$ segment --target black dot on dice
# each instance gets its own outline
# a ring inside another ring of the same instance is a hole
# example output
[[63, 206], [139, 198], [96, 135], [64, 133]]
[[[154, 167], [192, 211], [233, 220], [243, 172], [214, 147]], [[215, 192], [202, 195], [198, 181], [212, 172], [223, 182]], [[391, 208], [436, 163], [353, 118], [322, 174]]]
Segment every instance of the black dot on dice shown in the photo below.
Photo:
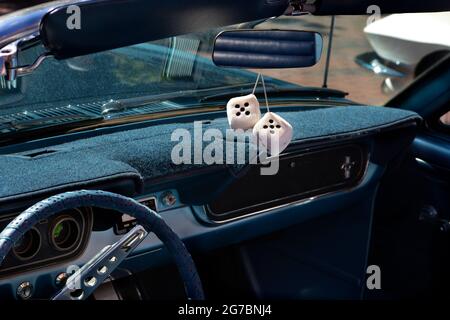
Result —
[[274, 130], [270, 130], [270, 133], [273, 134], [276, 132]]
[[240, 116], [240, 114], [242, 113], [238, 112], [237, 111], [236, 116]]
[[249, 105], [249, 103], [247, 102], [243, 105], [246, 107], [250, 106]]
[[272, 123], [275, 121], [271, 119], [270, 118], [269, 122]]
[[240, 109], [241, 112], [244, 112], [245, 110], [244, 106], [243, 108], [242, 106]]
[[240, 108], [240, 106], [241, 105], [237, 104], [236, 103], [235, 108]]
[[264, 125], [263, 128], [266, 129], [269, 127], [266, 125]]
[[245, 113], [246, 115], [250, 115], [250, 111], [246, 111]]
[[274, 127], [274, 125], [270, 125], [270, 128], [273, 129]]
[[276, 125], [276, 128], [281, 128], [281, 126], [280, 125]]

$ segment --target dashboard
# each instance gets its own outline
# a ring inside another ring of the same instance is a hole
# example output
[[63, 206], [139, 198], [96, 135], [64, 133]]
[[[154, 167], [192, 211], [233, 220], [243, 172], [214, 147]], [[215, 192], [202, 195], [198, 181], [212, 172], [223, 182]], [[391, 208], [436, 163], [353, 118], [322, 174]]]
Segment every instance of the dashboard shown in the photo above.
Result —
[[286, 154], [280, 158], [278, 173], [274, 175], [261, 175], [259, 167], [253, 167], [246, 173], [245, 178], [239, 179], [226, 188], [218, 197], [206, 205], [206, 213], [205, 221], [218, 223], [232, 220], [259, 213], [279, 207], [319, 197], [334, 192], [351, 189], [359, 184], [367, 169], [369, 155], [366, 146], [355, 144], [344, 144], [344, 145], [312, 150], [307, 152]]
[[[368, 230], [377, 185], [390, 161], [405, 149], [413, 139], [419, 118], [416, 114], [398, 110], [364, 106], [354, 107], [349, 106], [303, 111], [280, 109], [298, 134], [292, 143], [280, 157], [278, 174], [265, 176], [258, 173], [262, 164], [250, 165], [175, 165], [166, 157], [174, 143], [169, 139], [172, 130], [181, 126], [192, 131], [192, 119], [185, 118], [176, 123], [140, 124], [125, 130], [112, 129], [80, 139], [81, 133], [62, 143], [55, 138], [50, 146], [34, 145], [29, 150], [13, 152], [4, 148], [0, 157], [16, 185], [6, 189], [0, 187], [0, 229], [24, 209], [51, 194], [84, 188], [106, 190], [130, 196], [157, 212], [185, 243], [193, 254], [206, 252], [272, 233], [323, 216], [355, 211], [364, 230]], [[121, 213], [95, 208], [79, 208], [70, 212], [62, 212], [51, 219], [40, 222], [17, 243], [0, 269], [0, 296], [16, 298], [18, 290], [26, 284], [37, 297], [47, 294], [36, 289], [42, 286], [52, 293], [58, 288], [59, 280], [70, 267], [81, 266], [107, 245], [114, 243], [136, 223], [134, 219]], [[111, 277], [115, 279], [169, 262], [169, 256], [155, 236], [151, 233]], [[203, 119], [206, 127], [226, 128], [226, 119], [219, 113]], [[358, 234], [359, 248], [352, 251], [363, 257], [367, 252], [368, 232]], [[58, 185], [48, 180], [49, 174], [60, 176]], [[43, 173], [38, 170], [52, 163], [51, 171]], [[25, 174], [33, 178], [33, 183], [22, 183]], [[351, 121], [341, 119], [345, 111], [352, 115]], [[316, 122], [334, 123], [327, 126]], [[38, 152], [37, 157], [26, 156]], [[64, 160], [64, 165], [54, 165]]]

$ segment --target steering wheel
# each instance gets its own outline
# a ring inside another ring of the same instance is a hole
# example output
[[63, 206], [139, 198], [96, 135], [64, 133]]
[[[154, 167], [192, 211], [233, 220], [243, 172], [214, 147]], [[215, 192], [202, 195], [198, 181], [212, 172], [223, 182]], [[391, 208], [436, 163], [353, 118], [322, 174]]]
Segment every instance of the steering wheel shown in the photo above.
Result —
[[115, 211], [130, 215], [137, 219], [138, 225], [115, 243], [106, 247], [87, 263], [68, 278], [65, 285], [52, 299], [57, 300], [81, 300], [87, 298], [137, 246], [149, 232], [154, 232], [163, 243], [173, 258], [182, 279], [188, 299], [203, 300], [204, 296], [202, 285], [193, 260], [183, 243], [174, 232], [157, 213], [133, 199], [113, 193], [95, 190], [81, 190], [77, 191], [62, 193], [48, 198], [37, 203], [23, 212], [11, 222], [7, 226], [0, 234], [0, 265], [16, 242], [39, 221], [46, 219], [59, 212], [80, 207], [98, 207]]

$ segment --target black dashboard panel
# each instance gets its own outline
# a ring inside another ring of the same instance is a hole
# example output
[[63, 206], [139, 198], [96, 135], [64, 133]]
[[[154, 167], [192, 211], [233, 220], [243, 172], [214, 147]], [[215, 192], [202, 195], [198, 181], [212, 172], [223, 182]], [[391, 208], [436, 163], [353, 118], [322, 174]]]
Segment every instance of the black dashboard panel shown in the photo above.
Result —
[[209, 219], [213, 221], [223, 221], [263, 211], [267, 209], [321, 195], [354, 187], [360, 182], [364, 175], [368, 162], [368, 153], [365, 146], [354, 144], [349, 144], [309, 152], [289, 154], [280, 157], [278, 174], [274, 175], [261, 175], [260, 166], [253, 166], [246, 175], [233, 183], [213, 201], [206, 206], [206, 211]]

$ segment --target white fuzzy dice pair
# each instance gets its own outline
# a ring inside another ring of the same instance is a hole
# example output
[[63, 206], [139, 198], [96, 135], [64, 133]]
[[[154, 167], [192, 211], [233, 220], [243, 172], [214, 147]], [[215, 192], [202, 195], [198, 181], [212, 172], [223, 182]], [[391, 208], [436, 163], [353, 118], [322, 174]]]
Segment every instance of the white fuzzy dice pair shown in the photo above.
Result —
[[279, 155], [288, 145], [292, 139], [293, 131], [292, 127], [286, 120], [274, 113], [270, 112], [266, 113], [261, 119], [261, 114], [258, 100], [254, 94], [232, 98], [227, 104], [227, 115], [230, 128], [246, 130], [253, 128], [253, 135], [258, 139], [260, 147], [265, 148], [268, 153], [273, 156]]

